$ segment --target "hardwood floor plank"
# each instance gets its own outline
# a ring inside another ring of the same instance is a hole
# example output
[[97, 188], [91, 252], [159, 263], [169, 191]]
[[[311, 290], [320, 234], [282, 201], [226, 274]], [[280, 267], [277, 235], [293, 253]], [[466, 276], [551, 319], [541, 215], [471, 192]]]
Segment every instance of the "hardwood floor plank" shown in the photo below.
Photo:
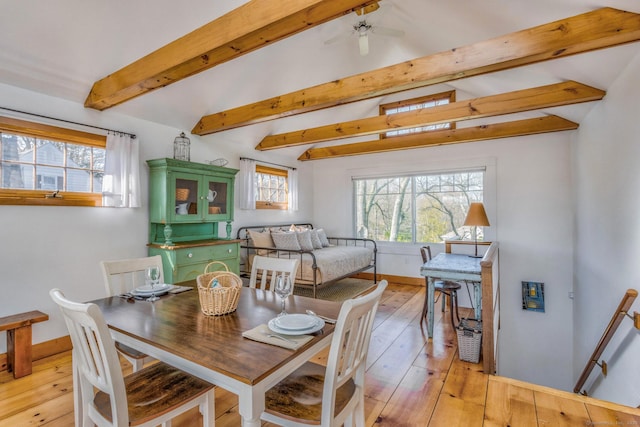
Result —
[[533, 391], [516, 385], [498, 381], [492, 381], [492, 377], [489, 377], [488, 387], [484, 420], [484, 427], [504, 427], [508, 426], [529, 427], [534, 427], [538, 425], [536, 415], [534, 395]]
[[[73, 398], [71, 393], [66, 393], [55, 398], [41, 402], [36, 405], [7, 417], [0, 418], [0, 425], [5, 426], [41, 426], [45, 425], [50, 426], [63, 426], [60, 421], [61, 417], [68, 415], [69, 413], [73, 414]], [[68, 427], [70, 424], [64, 424], [64, 427]]]
[[73, 390], [73, 380], [72, 375], [66, 375], [49, 382], [43, 382], [39, 385], [27, 391], [16, 393], [2, 399], [2, 404], [0, 407], [0, 419], [7, 418], [20, 412], [25, 411], [32, 407], [37, 406], [51, 400], [61, 396], [63, 397]]
[[[419, 320], [424, 296], [424, 286], [390, 284], [384, 295], [375, 322], [368, 362], [365, 396], [366, 427], [372, 427], [503, 426], [520, 427], [541, 426], [640, 425], [640, 410], [508, 378], [484, 375], [482, 365], [460, 361], [457, 350], [457, 336], [446, 313], [444, 317], [439, 308], [435, 311], [434, 339], [426, 339], [426, 328], [420, 328]], [[71, 351], [35, 361], [31, 375], [14, 380], [11, 373], [0, 371], [0, 427], [30, 426], [67, 427], [73, 425], [73, 402], [71, 378]], [[221, 388], [216, 388], [216, 426], [221, 427], [236, 427], [240, 425], [237, 396]], [[173, 427], [191, 427], [200, 423], [201, 417], [196, 408], [173, 421]], [[312, 359], [318, 363], [325, 364], [328, 351], [322, 351]], [[471, 310], [462, 308], [461, 317], [471, 316]], [[123, 373], [130, 373], [131, 366], [123, 362]]]
[[[401, 332], [410, 324], [415, 321], [419, 324], [418, 315], [422, 308], [422, 300], [420, 294], [413, 293], [413, 295], [410, 299], [407, 294], [402, 294], [396, 295], [405, 302], [400, 305], [401, 309], [396, 308], [392, 314], [388, 316], [381, 322], [374, 326], [374, 329], [371, 335], [371, 341], [367, 361], [367, 370], [371, 367], [383, 353], [389, 349], [396, 340]], [[395, 297], [389, 305], [399, 302]]]
[[412, 365], [382, 411], [376, 426], [426, 426], [434, 410], [447, 375], [447, 370], [438, 370], [434, 371]]
[[542, 391], [534, 391], [534, 396], [536, 404], [536, 412], [539, 425], [548, 425], [556, 427], [585, 426], [591, 425], [591, 421], [584, 403], [571, 399], [559, 399], [556, 395]]
[[601, 425], [604, 426], [640, 426], [640, 414], [623, 413], [607, 407], [594, 405], [595, 404], [586, 403], [586, 408], [590, 417], [590, 425], [597, 426]]

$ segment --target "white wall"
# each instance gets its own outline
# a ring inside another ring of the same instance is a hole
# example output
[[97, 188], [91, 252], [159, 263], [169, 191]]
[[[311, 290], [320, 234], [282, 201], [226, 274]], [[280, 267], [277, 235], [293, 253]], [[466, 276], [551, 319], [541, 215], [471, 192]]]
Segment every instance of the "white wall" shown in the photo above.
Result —
[[[85, 109], [83, 105], [6, 85], [0, 84], [0, 97], [4, 107], [102, 127], [135, 133], [140, 143], [142, 207], [134, 209], [22, 206], [0, 206], [0, 282], [0, 317], [34, 309], [50, 314], [50, 321], [35, 325], [33, 329], [33, 342], [38, 343], [69, 334], [48, 294], [49, 290], [56, 287], [62, 289], [70, 299], [85, 301], [103, 297], [105, 292], [99, 266], [101, 260], [146, 256], [148, 237], [148, 170], [145, 161], [152, 158], [173, 157], [173, 139], [183, 131], [115, 113], [116, 108], [102, 112]], [[300, 211], [292, 213], [279, 211], [252, 212], [237, 210], [232, 237], [240, 225], [310, 221], [313, 206], [309, 165], [298, 165], [301, 183]], [[199, 138], [191, 134], [191, 160], [204, 163], [222, 156], [229, 161], [228, 167], [238, 168], [240, 154], [247, 155], [246, 151], [219, 137]], [[98, 133], [102, 131], [52, 122], [50, 124]], [[27, 120], [41, 120], [0, 110], [0, 115], [11, 116]], [[0, 332], [0, 353], [6, 352], [6, 332]], [[278, 161], [278, 157], [256, 156], [264, 160]], [[258, 142], [250, 139], [246, 142], [252, 146]], [[224, 226], [220, 230], [224, 238]]]
[[[580, 127], [575, 145], [576, 230], [575, 237], [575, 280], [574, 345], [573, 372], [576, 380], [584, 368], [627, 289], [639, 290], [640, 270], [637, 263], [640, 258], [640, 198], [638, 194], [640, 187], [640, 168], [637, 163], [640, 158], [638, 107], [640, 88], [637, 77], [640, 72], [640, 55], [637, 55], [611, 87], [603, 101], [597, 105]], [[609, 374], [605, 379], [597, 366], [584, 387], [590, 395], [635, 407], [640, 403], [640, 365], [637, 360], [640, 349], [640, 332], [633, 328], [631, 319], [624, 319], [601, 359], [607, 361]], [[637, 300], [630, 311], [640, 311], [640, 300]]]
[[[499, 374], [563, 389], [569, 389], [572, 381], [572, 305], [567, 293], [572, 289], [572, 241], [573, 220], [571, 208], [572, 195], [570, 169], [570, 133], [558, 133], [512, 139], [419, 149], [326, 161], [314, 161], [314, 223], [327, 229], [330, 234], [352, 234], [352, 199], [351, 176], [426, 170], [441, 170], [449, 167], [474, 166], [483, 163], [491, 165], [495, 176], [488, 181], [495, 181], [495, 189], [487, 188], [486, 205], [491, 226], [485, 229], [488, 240], [497, 240], [500, 245], [502, 320], [499, 355], [500, 361]], [[418, 246], [383, 244], [378, 252], [381, 273], [418, 277], [421, 263]], [[546, 287], [546, 313], [524, 312], [521, 307], [521, 284], [523, 280], [544, 282]]]

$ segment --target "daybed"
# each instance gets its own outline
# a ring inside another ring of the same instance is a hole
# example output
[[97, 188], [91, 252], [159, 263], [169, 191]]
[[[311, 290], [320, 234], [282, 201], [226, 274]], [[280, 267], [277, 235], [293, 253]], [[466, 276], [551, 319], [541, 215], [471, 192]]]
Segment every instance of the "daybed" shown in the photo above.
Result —
[[296, 286], [305, 286], [312, 287], [314, 299], [318, 287], [329, 284], [341, 279], [366, 270], [373, 269], [374, 282], [376, 282], [376, 271], [377, 249], [376, 242], [370, 239], [335, 237], [327, 237], [322, 229], [314, 229], [312, 224], [292, 224], [287, 225], [266, 225], [242, 227], [237, 231], [237, 238], [241, 240], [241, 251], [240, 268], [241, 276], [249, 277], [251, 270], [251, 263], [254, 255], [283, 258], [296, 258], [300, 260], [298, 272], [295, 279]]

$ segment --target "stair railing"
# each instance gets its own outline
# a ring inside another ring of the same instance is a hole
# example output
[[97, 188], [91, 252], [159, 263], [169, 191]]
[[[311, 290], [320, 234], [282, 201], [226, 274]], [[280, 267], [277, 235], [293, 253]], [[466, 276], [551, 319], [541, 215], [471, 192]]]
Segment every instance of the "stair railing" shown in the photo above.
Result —
[[[599, 361], [599, 359], [624, 318], [629, 316], [634, 322], [635, 328], [640, 329], [640, 313], [636, 312], [631, 316], [628, 311], [639, 293], [633, 289], [628, 289], [625, 294], [620, 303], [600, 340], [577, 382], [574, 388], [574, 393], [579, 393], [584, 384], [587, 380], [594, 367], [597, 365], [601, 367], [603, 375], [607, 376], [607, 365], [605, 360]], [[582, 395], [587, 395], [586, 391], [582, 391]]]

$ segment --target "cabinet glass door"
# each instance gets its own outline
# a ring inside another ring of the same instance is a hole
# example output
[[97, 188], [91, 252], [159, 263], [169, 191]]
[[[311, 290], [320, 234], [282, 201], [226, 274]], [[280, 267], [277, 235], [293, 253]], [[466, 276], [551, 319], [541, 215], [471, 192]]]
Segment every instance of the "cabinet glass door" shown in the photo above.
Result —
[[173, 210], [170, 215], [174, 222], [191, 221], [201, 216], [199, 203], [200, 195], [200, 177], [193, 175], [182, 173], [174, 173], [174, 204], [168, 208]]
[[228, 194], [229, 182], [209, 179], [204, 179], [207, 187], [206, 207], [207, 211], [205, 214], [211, 218], [220, 219], [227, 219], [229, 212]]

